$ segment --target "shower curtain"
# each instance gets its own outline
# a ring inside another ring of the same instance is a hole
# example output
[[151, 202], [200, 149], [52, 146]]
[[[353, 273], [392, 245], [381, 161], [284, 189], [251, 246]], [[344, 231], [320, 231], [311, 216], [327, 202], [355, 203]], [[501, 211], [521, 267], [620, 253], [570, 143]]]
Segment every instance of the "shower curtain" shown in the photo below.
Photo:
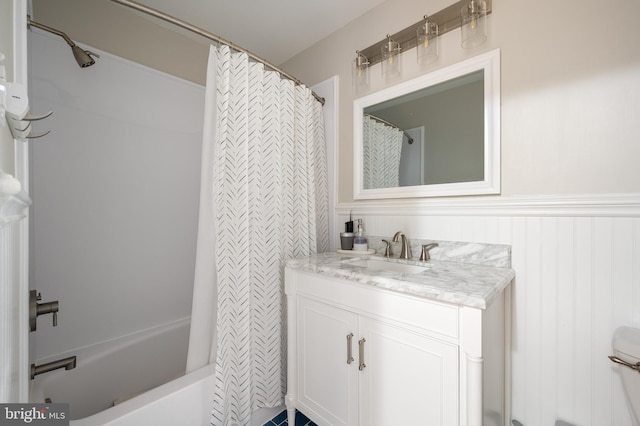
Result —
[[282, 78], [278, 73], [265, 70], [262, 64], [250, 62], [246, 54], [232, 52], [227, 46], [211, 47], [208, 66], [203, 139], [201, 198], [191, 332], [187, 370], [191, 371], [212, 362], [216, 364], [216, 400], [212, 402], [212, 425], [249, 425], [253, 409], [282, 405], [286, 381], [286, 339], [283, 283], [285, 259], [328, 251], [328, 216], [327, 173], [322, 108], [309, 89]]
[[384, 123], [368, 115], [364, 115], [363, 120], [363, 148], [364, 152], [363, 161], [363, 189], [369, 189], [386, 188], [399, 186], [399, 171], [403, 137], [404, 133], [401, 129]]

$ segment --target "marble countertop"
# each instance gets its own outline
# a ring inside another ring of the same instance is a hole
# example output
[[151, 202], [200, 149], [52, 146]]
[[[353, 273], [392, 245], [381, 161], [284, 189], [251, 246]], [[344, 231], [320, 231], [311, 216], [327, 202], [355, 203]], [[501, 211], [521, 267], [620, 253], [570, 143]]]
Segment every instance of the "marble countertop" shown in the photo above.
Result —
[[304, 258], [289, 259], [286, 263], [287, 268], [317, 273], [327, 277], [339, 278], [411, 295], [482, 309], [486, 309], [512, 280], [515, 276], [514, 270], [510, 268], [449, 261], [435, 260], [424, 262], [410, 260], [390, 259], [388, 261], [428, 267], [426, 271], [415, 274], [409, 274], [389, 271], [371, 270], [348, 263], [357, 259], [386, 259], [381, 256], [356, 256], [333, 253], [324, 253]]

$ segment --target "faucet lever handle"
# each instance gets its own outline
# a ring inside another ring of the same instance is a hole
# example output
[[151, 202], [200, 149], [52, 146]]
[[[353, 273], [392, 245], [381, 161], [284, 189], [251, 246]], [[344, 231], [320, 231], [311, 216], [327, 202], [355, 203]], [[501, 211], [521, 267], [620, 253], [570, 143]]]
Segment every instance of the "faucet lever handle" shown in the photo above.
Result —
[[426, 244], [422, 245], [422, 251], [421, 255], [419, 259], [421, 261], [426, 261], [430, 260], [430, 257], [429, 250], [435, 247], [437, 247], [440, 245], [437, 243], [429, 243], [431, 244]]
[[53, 319], [53, 326], [56, 327], [57, 325], [57, 311], [53, 311], [52, 315]]
[[389, 241], [384, 239], [381, 240], [386, 243], [385, 251], [384, 256], [386, 257], [390, 257], [392, 256], [391, 245]]

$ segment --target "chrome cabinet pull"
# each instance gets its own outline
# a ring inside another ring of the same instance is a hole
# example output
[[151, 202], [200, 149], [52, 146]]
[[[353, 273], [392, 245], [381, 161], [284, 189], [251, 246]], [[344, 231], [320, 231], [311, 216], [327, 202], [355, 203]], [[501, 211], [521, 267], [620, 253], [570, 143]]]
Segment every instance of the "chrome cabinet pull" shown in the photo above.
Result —
[[353, 356], [352, 355], [352, 339], [354, 335], [353, 333], [349, 333], [346, 337], [347, 341], [347, 364], [351, 364], [354, 360]]
[[364, 361], [364, 345], [366, 341], [363, 337], [358, 343], [359, 345], [359, 370], [362, 371], [366, 366], [365, 362]]

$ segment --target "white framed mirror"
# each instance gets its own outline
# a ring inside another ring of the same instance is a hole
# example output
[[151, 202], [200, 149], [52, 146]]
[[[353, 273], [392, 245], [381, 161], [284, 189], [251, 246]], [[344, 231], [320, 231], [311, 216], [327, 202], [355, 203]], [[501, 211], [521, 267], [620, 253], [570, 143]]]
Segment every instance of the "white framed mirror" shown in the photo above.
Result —
[[496, 49], [354, 100], [354, 199], [373, 199], [500, 194], [500, 50]]

